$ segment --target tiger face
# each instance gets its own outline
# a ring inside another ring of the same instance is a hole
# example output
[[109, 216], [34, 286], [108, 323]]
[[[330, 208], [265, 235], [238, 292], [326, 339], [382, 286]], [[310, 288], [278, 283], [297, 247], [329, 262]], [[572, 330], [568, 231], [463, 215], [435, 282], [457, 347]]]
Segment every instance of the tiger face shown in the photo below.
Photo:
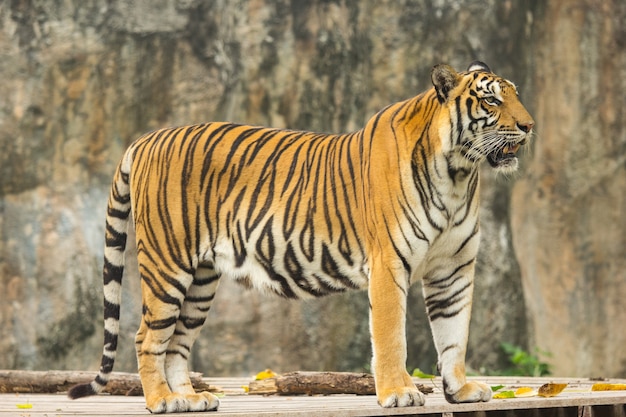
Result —
[[436, 66], [432, 73], [433, 80], [440, 102], [447, 108], [452, 124], [457, 124], [450, 138], [454, 163], [459, 167], [468, 167], [487, 160], [491, 166], [499, 172], [508, 173], [516, 170], [518, 166], [517, 152], [529, 139], [535, 121], [520, 102], [516, 86], [511, 82], [494, 74], [484, 63], [477, 62], [470, 65], [467, 72], [458, 74], [451, 68], [445, 65]]

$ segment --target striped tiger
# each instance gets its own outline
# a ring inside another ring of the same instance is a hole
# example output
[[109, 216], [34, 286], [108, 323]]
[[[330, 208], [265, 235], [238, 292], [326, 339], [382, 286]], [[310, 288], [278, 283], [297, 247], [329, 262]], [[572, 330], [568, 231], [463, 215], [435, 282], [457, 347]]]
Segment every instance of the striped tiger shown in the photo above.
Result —
[[514, 84], [492, 73], [486, 64], [476, 61], [460, 74], [448, 65], [436, 65], [431, 74], [433, 87], [413, 98], [391, 105], [374, 115], [361, 130], [346, 135], [325, 134], [225, 123], [210, 123], [158, 130], [140, 137], [126, 151], [115, 173], [107, 209], [104, 260], [104, 346], [100, 372], [92, 383], [74, 386], [68, 395], [75, 399], [102, 391], [113, 369], [119, 329], [121, 289], [129, 214], [133, 214], [142, 294], [142, 320], [136, 336], [138, 367], [148, 410], [154, 413], [215, 410], [220, 405], [217, 397], [208, 392], [195, 393], [188, 376], [187, 363], [191, 348], [206, 318], [222, 277], [290, 299], [317, 297], [353, 289], [368, 289], [373, 368], [378, 402], [383, 408], [421, 405], [425, 402], [406, 370], [405, 317], [409, 285], [421, 280], [446, 398], [452, 403], [488, 401], [492, 392], [486, 384], [465, 380], [465, 362], [475, 263], [479, 242], [479, 164], [486, 159], [497, 171], [510, 172], [518, 167], [516, 152], [530, 137], [534, 121], [520, 101]]

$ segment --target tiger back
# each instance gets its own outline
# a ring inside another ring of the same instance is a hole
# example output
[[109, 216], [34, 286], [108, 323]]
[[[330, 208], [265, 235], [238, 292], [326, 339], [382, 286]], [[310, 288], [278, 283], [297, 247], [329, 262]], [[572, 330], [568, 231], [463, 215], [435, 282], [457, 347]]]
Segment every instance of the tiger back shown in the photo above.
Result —
[[215, 410], [220, 402], [211, 392], [195, 393], [189, 379], [186, 360], [208, 314], [221, 279], [233, 279], [249, 287], [292, 299], [321, 296], [353, 289], [367, 289], [370, 302], [370, 326], [377, 397], [383, 407], [422, 405], [425, 401], [406, 371], [405, 312], [409, 285], [421, 279], [446, 397], [451, 402], [488, 401], [492, 392], [485, 384], [465, 380], [465, 361], [476, 254], [478, 250], [479, 164], [486, 159], [496, 169], [507, 173], [517, 168], [516, 152], [530, 136], [534, 121], [519, 101], [514, 84], [492, 73], [484, 63], [475, 62], [462, 74], [443, 64], [432, 70], [433, 88], [415, 97], [389, 106], [372, 117], [363, 129], [343, 136], [224, 123], [211, 123], [158, 130], [141, 137], [129, 147], [117, 169], [108, 203], [104, 267], [105, 341], [100, 372], [92, 383], [76, 386], [68, 393], [73, 399], [102, 391], [112, 370], [116, 351], [127, 226], [131, 211], [135, 229], [143, 305], [142, 320], [136, 338], [139, 371], [148, 409], [153, 413]]

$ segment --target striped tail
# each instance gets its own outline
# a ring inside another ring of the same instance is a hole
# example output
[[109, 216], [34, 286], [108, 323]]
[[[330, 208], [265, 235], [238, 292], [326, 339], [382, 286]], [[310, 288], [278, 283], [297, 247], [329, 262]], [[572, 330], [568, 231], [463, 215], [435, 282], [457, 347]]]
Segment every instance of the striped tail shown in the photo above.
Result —
[[96, 394], [102, 391], [106, 385], [112, 372], [116, 354], [119, 329], [122, 278], [124, 269], [124, 252], [126, 247], [128, 222], [131, 209], [129, 181], [130, 161], [130, 152], [128, 152], [118, 167], [112, 185], [107, 208], [104, 256], [103, 278], [104, 290], [104, 344], [100, 370], [95, 379], [89, 383], [76, 385], [69, 390], [68, 395], [71, 399], [75, 399]]

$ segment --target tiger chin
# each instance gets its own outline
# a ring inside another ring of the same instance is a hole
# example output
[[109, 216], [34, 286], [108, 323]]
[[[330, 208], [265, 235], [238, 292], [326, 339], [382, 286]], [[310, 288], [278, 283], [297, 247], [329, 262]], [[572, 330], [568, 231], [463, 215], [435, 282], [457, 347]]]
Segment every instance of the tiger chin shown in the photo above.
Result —
[[139, 372], [148, 410], [154, 413], [217, 410], [220, 401], [210, 392], [195, 393], [188, 376], [187, 363], [194, 342], [206, 319], [221, 279], [233, 279], [256, 289], [292, 299], [321, 296], [353, 289], [368, 290], [373, 370], [378, 401], [382, 407], [420, 406], [425, 402], [406, 370], [407, 350], [405, 328], [409, 285], [421, 280], [446, 399], [452, 403], [488, 401], [493, 393], [486, 384], [465, 380], [465, 360], [476, 257], [479, 243], [479, 165], [485, 160], [498, 171], [509, 172], [517, 168], [517, 152], [530, 138], [534, 121], [519, 100], [515, 85], [491, 72], [487, 65], [477, 60], [463, 73], [443, 64], [432, 68], [432, 88], [410, 99], [390, 105], [373, 116], [361, 130], [346, 134], [325, 134], [224, 123], [210, 123], [157, 130], [140, 137], [128, 148], [116, 170], [107, 207], [104, 258], [104, 345], [100, 370], [92, 383], [75, 386], [68, 393], [72, 399], [102, 392], [112, 372], [117, 346], [127, 227], [133, 213], [142, 295], [142, 320], [135, 338]]

